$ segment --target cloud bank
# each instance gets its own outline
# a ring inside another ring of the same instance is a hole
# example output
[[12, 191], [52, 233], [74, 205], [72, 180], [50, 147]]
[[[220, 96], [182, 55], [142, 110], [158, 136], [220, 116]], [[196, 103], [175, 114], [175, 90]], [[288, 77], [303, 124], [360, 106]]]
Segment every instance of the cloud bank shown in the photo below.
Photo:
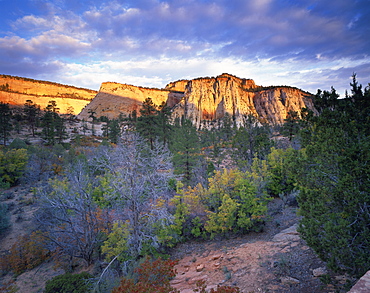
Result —
[[232, 1], [184, 0], [163, 1], [157, 0], [114, 1], [107, 2], [63, 0], [53, 1], [24, 1], [24, 6], [6, 9], [0, 23], [0, 73], [43, 79], [97, 89], [103, 81], [114, 81], [145, 86], [164, 87], [167, 82], [179, 79], [217, 75], [226, 72], [242, 77], [255, 79], [258, 85], [292, 85], [314, 93], [319, 88], [328, 90], [332, 85], [342, 94], [349, 85], [351, 73], [356, 72], [360, 82], [366, 85], [370, 82], [370, 6], [367, 0], [350, 1], [308, 0], [297, 1], [281, 0], [236, 0]]

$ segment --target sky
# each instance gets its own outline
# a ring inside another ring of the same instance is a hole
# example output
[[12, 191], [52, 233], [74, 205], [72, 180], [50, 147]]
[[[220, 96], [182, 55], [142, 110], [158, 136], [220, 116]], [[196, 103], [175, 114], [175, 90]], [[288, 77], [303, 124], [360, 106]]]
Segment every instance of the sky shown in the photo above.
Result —
[[356, 72], [358, 81], [365, 87], [370, 83], [370, 0], [170, 0], [166, 1], [156, 0], [99, 1], [95, 0], [0, 0], [0, 73], [50, 81], [98, 90], [102, 82], [110, 81], [148, 87], [162, 88], [171, 81], [214, 76], [227, 73], [243, 78], [251, 78], [261, 86], [280, 85], [294, 86], [315, 94], [318, 89], [329, 90], [333, 86], [343, 98], [345, 89], [350, 90], [351, 75]]

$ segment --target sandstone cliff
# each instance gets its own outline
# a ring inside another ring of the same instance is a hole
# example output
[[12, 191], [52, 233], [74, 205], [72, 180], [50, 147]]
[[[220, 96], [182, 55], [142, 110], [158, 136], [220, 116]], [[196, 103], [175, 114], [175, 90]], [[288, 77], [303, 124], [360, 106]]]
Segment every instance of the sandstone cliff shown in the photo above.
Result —
[[27, 100], [31, 100], [43, 109], [46, 107], [50, 100], [55, 100], [60, 109], [60, 113], [66, 113], [69, 107], [73, 107], [74, 113], [77, 114], [94, 98], [97, 93], [96, 91], [44, 81], [35, 80], [6, 75], [0, 75], [0, 102], [8, 103], [12, 105], [23, 105]]
[[245, 115], [255, 115], [260, 121], [272, 124], [282, 124], [290, 110], [296, 111], [300, 114], [302, 107], [314, 110], [314, 108], [310, 94], [293, 87], [265, 87], [257, 86], [252, 79], [242, 79], [229, 74], [223, 74], [216, 77], [199, 78], [191, 80], [181, 80], [169, 83], [165, 89], [151, 89], [116, 83], [103, 83], [98, 94], [93, 100], [79, 115], [79, 119], [88, 119], [90, 109], [96, 112], [97, 116], [106, 116], [110, 118], [116, 118], [121, 114], [127, 116], [134, 110], [138, 112], [143, 101], [149, 96], [157, 106], [164, 102], [172, 108], [173, 118], [184, 116], [190, 119], [198, 126], [205, 120], [215, 120], [223, 117], [227, 113], [231, 115], [239, 125]]
[[117, 118], [120, 115], [127, 116], [136, 110], [138, 114], [142, 104], [146, 98], [150, 97], [155, 105], [160, 105], [164, 102], [171, 107], [175, 106], [179, 102], [183, 95], [183, 93], [174, 91], [140, 87], [124, 84], [110, 82], [106, 82], [101, 85], [99, 92], [96, 96], [81, 112], [78, 116], [79, 119], [88, 119], [89, 115], [89, 110], [95, 111], [97, 117], [105, 116], [111, 119]]
[[313, 102], [309, 94], [296, 88], [288, 87], [269, 87], [267, 88], [256, 86], [253, 80], [247, 79], [241, 79], [228, 74], [223, 74], [215, 78], [202, 78], [189, 81], [186, 86], [183, 99], [174, 108], [173, 112], [174, 117], [180, 117], [184, 115], [190, 119], [199, 127], [202, 120], [213, 120], [221, 118], [227, 113], [234, 117], [239, 124], [244, 115], [252, 115], [258, 118], [262, 122], [266, 122], [272, 124], [282, 124], [286, 118], [289, 111], [296, 111], [300, 114], [302, 107], [314, 110]]

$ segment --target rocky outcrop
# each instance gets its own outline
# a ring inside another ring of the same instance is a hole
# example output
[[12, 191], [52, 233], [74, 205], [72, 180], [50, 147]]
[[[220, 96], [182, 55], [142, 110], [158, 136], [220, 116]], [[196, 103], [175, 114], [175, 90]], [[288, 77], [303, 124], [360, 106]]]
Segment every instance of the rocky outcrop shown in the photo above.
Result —
[[89, 110], [93, 110], [97, 116], [106, 116], [110, 118], [116, 118], [120, 115], [128, 116], [134, 110], [138, 111], [146, 98], [150, 97], [157, 106], [165, 102], [172, 110], [172, 118], [185, 116], [190, 119], [199, 127], [204, 120], [216, 120], [222, 118], [228, 113], [240, 125], [246, 115], [252, 115], [256, 117], [262, 122], [273, 124], [282, 124], [291, 110], [296, 111], [299, 115], [303, 107], [315, 110], [309, 93], [292, 87], [265, 87], [257, 86], [252, 79], [239, 78], [226, 73], [216, 77], [199, 78], [191, 80], [181, 80], [169, 83], [164, 89], [156, 89], [139, 87], [125, 84], [113, 83], [103, 83], [98, 94], [93, 100], [79, 115], [79, 119], [87, 119]]
[[156, 105], [167, 104], [172, 110], [172, 118], [184, 116], [192, 120], [195, 125], [199, 127], [203, 121], [217, 120], [228, 114], [235, 120], [237, 124], [241, 124], [246, 115], [252, 115], [256, 117], [262, 122], [273, 124], [282, 124], [291, 110], [296, 111], [300, 116], [301, 108], [315, 109], [309, 93], [292, 87], [265, 87], [257, 86], [252, 79], [239, 78], [229, 74], [225, 73], [216, 77], [199, 78], [191, 80], [180, 80], [169, 83], [164, 89], [148, 88], [119, 83], [107, 82], [102, 84], [99, 92], [55, 83], [5, 75], [0, 75], [0, 101], [14, 105], [23, 105], [27, 100], [31, 100], [44, 109], [51, 99], [56, 101], [61, 113], [66, 113], [71, 106], [80, 119], [89, 119], [89, 111], [94, 111], [97, 117], [105, 116], [111, 119], [121, 116], [127, 116], [135, 110], [139, 115], [139, 110], [145, 98], [151, 98]]
[[366, 293], [370, 292], [370, 271], [368, 271], [355, 285], [355, 286], [351, 288], [351, 290], [347, 293]]
[[13, 105], [24, 105], [27, 100], [31, 100], [43, 109], [48, 105], [49, 101], [53, 100], [56, 101], [57, 105], [60, 110], [60, 113], [67, 113], [67, 108], [72, 107], [76, 115], [96, 96], [97, 92], [92, 90], [86, 89], [44, 81], [30, 79], [6, 75], [0, 75], [0, 102], [7, 103]]
[[120, 115], [128, 117], [135, 109], [139, 115], [139, 110], [142, 104], [147, 98], [151, 98], [154, 104], [159, 105], [166, 102], [169, 107], [172, 107], [178, 103], [183, 96], [183, 92], [172, 91], [165, 89], [160, 89], [139, 87], [130, 85], [110, 82], [106, 82], [101, 85], [99, 92], [87, 107], [84, 108], [78, 116], [81, 119], [88, 119], [90, 115], [89, 112], [90, 110], [95, 112], [97, 117], [105, 116], [111, 119], [118, 118]]
[[302, 108], [305, 107], [314, 110], [313, 104], [309, 94], [296, 88], [288, 87], [271, 87], [267, 88], [256, 86], [253, 80], [249, 79], [241, 79], [228, 74], [223, 74], [215, 78], [204, 78], [192, 80], [187, 83], [182, 101], [174, 107], [174, 117], [180, 117], [183, 115], [192, 120], [195, 124], [199, 126], [203, 120], [215, 120], [223, 117], [227, 113], [235, 119], [238, 124], [242, 123], [243, 116], [248, 115], [252, 115], [258, 118], [262, 122], [266, 122], [272, 124], [282, 124], [286, 118], [289, 111], [296, 111], [300, 114]]

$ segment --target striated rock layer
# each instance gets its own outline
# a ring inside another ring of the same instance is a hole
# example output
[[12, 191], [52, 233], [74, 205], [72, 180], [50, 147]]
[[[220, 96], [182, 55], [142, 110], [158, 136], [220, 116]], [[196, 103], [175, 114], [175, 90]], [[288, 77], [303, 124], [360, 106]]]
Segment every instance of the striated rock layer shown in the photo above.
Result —
[[273, 124], [282, 124], [291, 110], [296, 111], [300, 115], [302, 107], [315, 111], [312, 99], [310, 94], [299, 89], [285, 86], [281, 87], [274, 86], [268, 87], [257, 86], [252, 79], [242, 79], [229, 74], [223, 74], [216, 77], [199, 78], [191, 80], [183, 80], [172, 82], [163, 89], [151, 89], [116, 83], [103, 83], [98, 94], [86, 108], [79, 114], [79, 118], [87, 119], [89, 110], [95, 111], [97, 116], [106, 116], [110, 118], [116, 118], [120, 115], [128, 116], [134, 110], [138, 111], [146, 98], [151, 98], [155, 104], [159, 105], [164, 101], [172, 110], [172, 118], [185, 116], [190, 119], [199, 127], [204, 120], [215, 120], [224, 117], [227, 112], [239, 125], [245, 115], [252, 115], [256, 117], [262, 122]]
[[186, 86], [184, 93], [184, 98], [174, 108], [174, 116], [177, 117], [184, 115], [192, 120], [196, 125], [200, 125], [202, 120], [215, 120], [223, 117], [227, 112], [240, 124], [244, 115], [252, 115], [258, 118], [262, 122], [266, 122], [272, 124], [282, 124], [291, 110], [300, 113], [302, 108], [308, 108], [314, 110], [312, 99], [310, 94], [296, 88], [290, 87], [270, 87], [266, 88], [255, 85], [254, 81], [250, 79], [241, 79], [228, 74], [224, 74], [215, 78], [201, 78], [189, 81]]
[[138, 114], [142, 104], [146, 98], [151, 98], [154, 104], [159, 105], [166, 102], [169, 107], [173, 107], [180, 101], [183, 96], [183, 92], [172, 91], [165, 89], [165, 90], [150, 88], [139, 87], [130, 85], [110, 82], [106, 82], [101, 85], [99, 92], [96, 96], [81, 112], [77, 117], [81, 119], [89, 119], [90, 114], [89, 111], [94, 111], [96, 116], [96, 117], [105, 116], [111, 119], [119, 117], [120, 115], [127, 116], [136, 110]]
[[44, 81], [35, 80], [6, 75], [0, 75], [0, 102], [7, 103], [13, 105], [18, 105], [23, 106], [27, 100], [31, 100], [43, 109], [48, 105], [49, 101], [53, 100], [56, 101], [57, 105], [60, 110], [60, 113], [67, 113], [67, 108], [72, 107], [76, 115], [96, 96], [97, 92], [92, 90], [80, 88]]

